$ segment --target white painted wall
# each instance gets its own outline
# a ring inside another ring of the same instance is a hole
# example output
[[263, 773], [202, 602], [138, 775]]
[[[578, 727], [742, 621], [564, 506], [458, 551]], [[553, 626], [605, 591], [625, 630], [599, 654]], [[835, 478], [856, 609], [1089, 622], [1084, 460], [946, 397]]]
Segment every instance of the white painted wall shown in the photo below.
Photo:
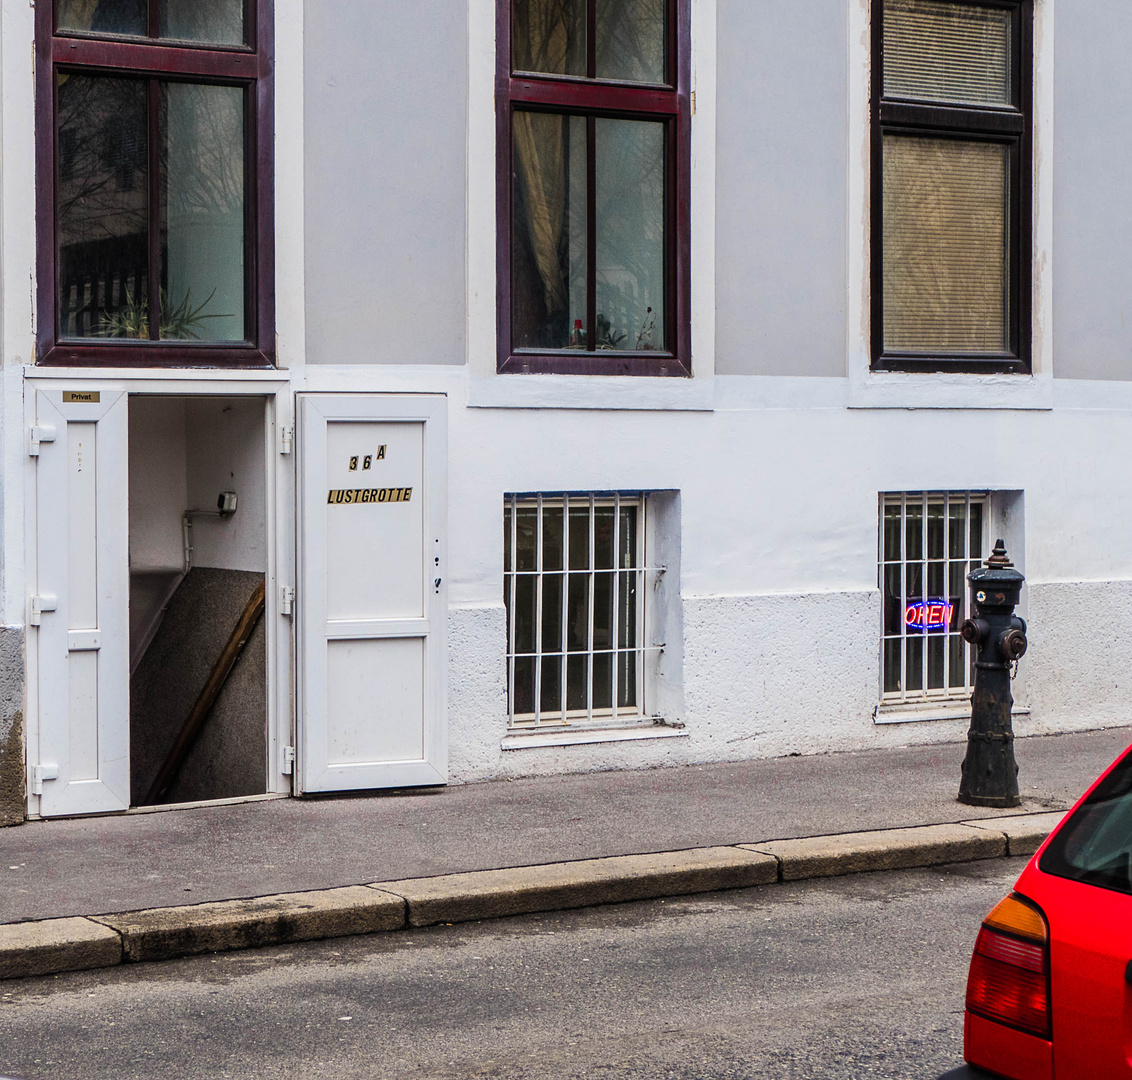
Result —
[[193, 565], [238, 570], [265, 572], [267, 560], [266, 493], [264, 451], [264, 400], [255, 398], [189, 398], [184, 403], [185, 417], [188, 509], [215, 510], [220, 491], [235, 491], [238, 498], [238, 511], [225, 519], [201, 516], [193, 518]]
[[266, 566], [266, 506], [264, 446], [264, 400], [256, 398], [210, 397], [190, 398], [135, 394], [130, 397], [130, 557], [132, 570], [180, 570], [183, 564], [182, 514], [189, 509], [215, 511], [219, 492], [236, 491], [238, 498], [238, 513], [223, 519], [204, 516], [193, 517], [193, 565], [263, 572]]
[[133, 572], [156, 570], [180, 571], [183, 564], [181, 515], [188, 505], [184, 399], [133, 394], [129, 401], [129, 455], [130, 567]]

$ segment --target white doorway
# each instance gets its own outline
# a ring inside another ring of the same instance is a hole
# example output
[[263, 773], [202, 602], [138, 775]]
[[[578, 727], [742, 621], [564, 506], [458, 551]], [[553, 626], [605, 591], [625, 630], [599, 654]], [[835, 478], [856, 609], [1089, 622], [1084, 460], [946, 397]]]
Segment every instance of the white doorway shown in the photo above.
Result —
[[[250, 606], [238, 589], [260, 593], [259, 620], [207, 715], [217, 739], [205, 733], [177, 782], [160, 801], [174, 804], [291, 793], [289, 747], [293, 746], [291, 609], [281, 601], [280, 572], [293, 582], [294, 533], [291, 401], [286, 381], [259, 377], [101, 378], [59, 370], [27, 379], [25, 401], [29, 458], [27, 518], [28, 814], [45, 817], [120, 811], [147, 802], [139, 784], [139, 718], [132, 715], [131, 684], [186, 573], [217, 578], [210, 591], [235, 611], [212, 612], [218, 641], [236, 634], [235, 619]], [[199, 692], [193, 687], [170, 705], [169, 729], [180, 729]], [[167, 646], [165, 671], [176, 672], [192, 645]], [[149, 672], [157, 709], [166, 702], [161, 666]], [[191, 627], [200, 609], [190, 607], [181, 624]], [[224, 694], [234, 699], [228, 717], [223, 719]], [[208, 657], [202, 668], [209, 674], [219, 657]], [[243, 664], [243, 697], [234, 689]]]

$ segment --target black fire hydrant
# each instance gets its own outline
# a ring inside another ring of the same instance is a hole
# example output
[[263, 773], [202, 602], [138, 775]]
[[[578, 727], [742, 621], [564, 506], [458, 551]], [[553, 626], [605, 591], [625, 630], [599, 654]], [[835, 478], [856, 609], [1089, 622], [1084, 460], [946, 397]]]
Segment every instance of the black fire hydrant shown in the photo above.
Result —
[[1019, 805], [1018, 769], [1013, 749], [1011, 677], [1013, 665], [1024, 655], [1028, 646], [1025, 621], [1013, 614], [1025, 577], [1013, 567], [1001, 538], [984, 566], [969, 573], [974, 615], [959, 628], [963, 639], [977, 648], [971, 721], [958, 798], [960, 802], [976, 806], [1011, 807]]

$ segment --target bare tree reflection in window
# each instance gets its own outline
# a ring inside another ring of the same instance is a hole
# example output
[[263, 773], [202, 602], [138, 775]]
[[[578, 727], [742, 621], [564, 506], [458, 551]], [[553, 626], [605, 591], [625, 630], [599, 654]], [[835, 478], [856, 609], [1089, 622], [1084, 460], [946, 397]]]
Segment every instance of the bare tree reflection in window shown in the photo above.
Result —
[[118, 336], [111, 328], [114, 317], [131, 308], [140, 312], [131, 337], [149, 337], [148, 317], [139, 306], [147, 294], [148, 210], [147, 183], [148, 138], [145, 84], [139, 80], [60, 74], [57, 79], [58, 125], [60, 149], [57, 222], [59, 250], [60, 330], [63, 337]]

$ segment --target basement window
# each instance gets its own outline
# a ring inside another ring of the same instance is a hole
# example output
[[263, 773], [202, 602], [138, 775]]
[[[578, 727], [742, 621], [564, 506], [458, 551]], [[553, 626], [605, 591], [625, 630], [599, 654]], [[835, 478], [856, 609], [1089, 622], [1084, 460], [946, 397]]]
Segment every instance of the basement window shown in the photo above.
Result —
[[973, 686], [974, 651], [959, 637], [959, 628], [968, 616], [969, 594], [966, 575], [980, 565], [986, 539], [987, 493], [960, 492], [942, 493], [912, 492], [881, 496], [879, 580], [883, 598], [882, 688], [881, 707], [938, 701], [960, 702], [969, 699]]
[[649, 596], [665, 569], [649, 565], [646, 535], [649, 498], [641, 494], [507, 495], [504, 520], [504, 596], [507, 615], [508, 727], [513, 730], [544, 727], [619, 725], [651, 722], [648, 683], [663, 645], [651, 642]]

